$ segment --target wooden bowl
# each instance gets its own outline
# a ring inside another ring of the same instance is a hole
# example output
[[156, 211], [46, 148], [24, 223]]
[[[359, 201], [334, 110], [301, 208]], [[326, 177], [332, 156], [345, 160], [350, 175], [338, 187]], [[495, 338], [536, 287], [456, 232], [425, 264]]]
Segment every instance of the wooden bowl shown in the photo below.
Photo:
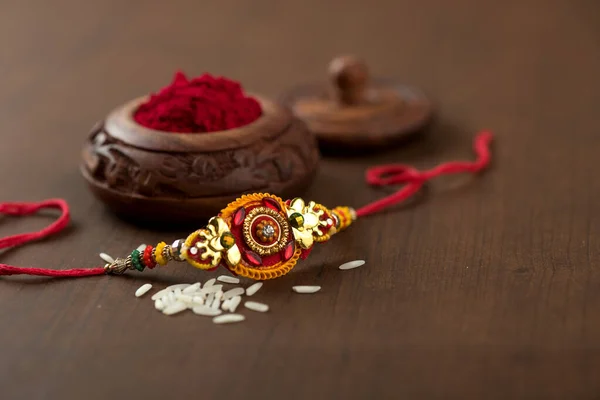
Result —
[[269, 100], [254, 95], [261, 105], [264, 114], [256, 121], [246, 126], [224, 131], [197, 134], [165, 132], [145, 128], [134, 121], [133, 114], [146, 98], [138, 98], [116, 109], [93, 129], [83, 149], [81, 171], [93, 193], [118, 214], [136, 219], [156, 221], [188, 222], [205, 219], [218, 214], [220, 210], [243, 193], [266, 192], [289, 198], [300, 195], [311, 183], [318, 165], [319, 155], [316, 141], [303, 122], [296, 118], [286, 109]]

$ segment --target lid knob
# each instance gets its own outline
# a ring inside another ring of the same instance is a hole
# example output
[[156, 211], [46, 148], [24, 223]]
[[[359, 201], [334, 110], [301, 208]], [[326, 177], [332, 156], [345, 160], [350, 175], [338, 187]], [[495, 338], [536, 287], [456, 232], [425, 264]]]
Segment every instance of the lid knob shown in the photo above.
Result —
[[369, 72], [365, 62], [358, 57], [350, 55], [335, 58], [329, 65], [329, 71], [332, 95], [339, 105], [345, 106], [362, 104], [366, 102], [366, 94], [369, 83]]

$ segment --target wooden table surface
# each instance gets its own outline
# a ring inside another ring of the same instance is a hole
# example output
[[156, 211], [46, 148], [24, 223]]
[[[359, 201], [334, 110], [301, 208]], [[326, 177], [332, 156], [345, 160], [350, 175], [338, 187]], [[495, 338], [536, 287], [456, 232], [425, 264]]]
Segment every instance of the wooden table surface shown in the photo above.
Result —
[[[600, 188], [596, 164], [600, 147], [600, 4], [596, 1], [349, 1], [162, 1], [8, 1], [0, 3], [0, 188], [2, 201], [32, 201], [63, 196], [72, 206], [73, 220], [69, 231], [50, 240], [3, 252], [0, 263], [63, 268], [97, 266], [99, 251], [122, 255], [142, 242], [175, 239], [184, 233], [139, 229], [115, 218], [88, 191], [78, 171], [81, 145], [92, 125], [116, 105], [166, 84], [178, 67], [194, 75], [207, 71], [242, 81], [247, 89], [274, 97], [296, 83], [324, 79], [329, 58], [347, 51], [365, 56], [374, 74], [395, 77], [425, 89], [440, 108], [434, 125], [422, 139], [384, 154], [324, 160], [308, 197], [329, 205], [362, 205], [388, 192], [367, 187], [362, 178], [367, 166], [396, 161], [426, 168], [449, 159], [472, 159], [471, 140], [477, 130], [487, 127], [496, 133], [493, 168], [477, 178], [455, 177], [436, 180], [419, 203], [364, 220], [319, 249], [289, 276], [266, 284], [256, 298], [271, 305], [269, 314], [247, 313], [247, 322], [221, 327], [190, 313], [169, 318], [157, 312], [149, 298], [135, 299], [133, 292], [149, 280], [157, 286], [208, 279], [209, 275], [193, 268], [171, 268], [119, 278], [99, 277], [76, 280], [0, 279], [0, 398], [5, 399], [159, 399], [169, 398], [246, 399], [533, 398], [592, 399], [600, 395]], [[27, 231], [49, 223], [51, 213], [24, 219], [0, 218], [0, 236]], [[294, 295], [289, 288], [296, 284], [321, 284], [323, 291], [313, 296]], [[336, 268], [341, 262], [359, 258], [369, 261], [365, 267], [344, 273]]]

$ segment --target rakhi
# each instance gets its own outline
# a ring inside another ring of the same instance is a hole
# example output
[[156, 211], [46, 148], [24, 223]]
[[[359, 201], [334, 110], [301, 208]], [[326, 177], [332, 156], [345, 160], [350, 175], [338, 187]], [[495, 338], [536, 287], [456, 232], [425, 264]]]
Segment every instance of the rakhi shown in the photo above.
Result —
[[[213, 270], [219, 267], [225, 267], [236, 275], [258, 280], [273, 279], [284, 275], [293, 269], [299, 259], [306, 259], [316, 243], [325, 243], [334, 235], [346, 229], [359, 218], [373, 214], [405, 200], [418, 192], [427, 181], [440, 175], [465, 172], [476, 173], [487, 167], [490, 162], [489, 146], [493, 135], [488, 132], [482, 132], [474, 139], [474, 148], [477, 158], [475, 162], [450, 162], [422, 172], [405, 165], [386, 165], [372, 168], [367, 171], [366, 179], [369, 184], [376, 186], [405, 184], [399, 191], [356, 210], [347, 206], [341, 206], [330, 209], [313, 201], [307, 202], [299, 198], [285, 201], [275, 195], [263, 193], [246, 194], [229, 204], [216, 216], [209, 220], [208, 225], [169, 245], [163, 241], [155, 246], [142, 245], [124, 257], [114, 259], [104, 254], [105, 266], [96, 268], [59, 270], [40, 268], [26, 268], [0, 264], [0, 275], [29, 275], [59, 277], [78, 277], [108, 274], [118, 275], [130, 270], [142, 271], [165, 265], [171, 261], [184, 262], [204, 270]], [[35, 203], [0, 203], [0, 213], [15, 216], [29, 215], [45, 208], [59, 208], [63, 213], [54, 223], [38, 232], [22, 234], [0, 239], [0, 249], [15, 246], [46, 237], [63, 229], [69, 222], [69, 209], [65, 200], [56, 199]]]

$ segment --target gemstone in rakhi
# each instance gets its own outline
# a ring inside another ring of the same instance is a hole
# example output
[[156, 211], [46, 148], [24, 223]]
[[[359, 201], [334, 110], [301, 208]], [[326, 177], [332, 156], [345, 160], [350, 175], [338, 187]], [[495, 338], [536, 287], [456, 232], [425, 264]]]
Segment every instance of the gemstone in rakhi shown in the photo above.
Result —
[[278, 202], [274, 199], [269, 197], [266, 197], [262, 199], [263, 204], [268, 207], [276, 211], [280, 211], [280, 206]]
[[249, 251], [244, 251], [244, 255], [247, 261], [251, 264], [255, 266], [260, 266], [262, 265], [262, 261], [261, 257], [257, 254], [253, 252]]
[[238, 226], [242, 224], [246, 215], [246, 211], [244, 207], [240, 207], [235, 213], [233, 218], [233, 222], [235, 226]]
[[221, 237], [220, 240], [221, 245], [226, 249], [230, 249], [235, 243], [235, 238], [231, 232], [224, 232]]
[[289, 216], [289, 221], [292, 226], [293, 227], [297, 229], [301, 228], [304, 224], [304, 219], [303, 215], [297, 212], [296, 212]]
[[291, 242], [287, 244], [284, 250], [284, 260], [286, 261], [290, 259], [293, 255], [295, 251], [295, 243], [296, 242], [292, 241]]
[[272, 238], [274, 236], [275, 232], [275, 228], [270, 224], [266, 224], [263, 228], [262, 231], [263, 235], [268, 238]]

